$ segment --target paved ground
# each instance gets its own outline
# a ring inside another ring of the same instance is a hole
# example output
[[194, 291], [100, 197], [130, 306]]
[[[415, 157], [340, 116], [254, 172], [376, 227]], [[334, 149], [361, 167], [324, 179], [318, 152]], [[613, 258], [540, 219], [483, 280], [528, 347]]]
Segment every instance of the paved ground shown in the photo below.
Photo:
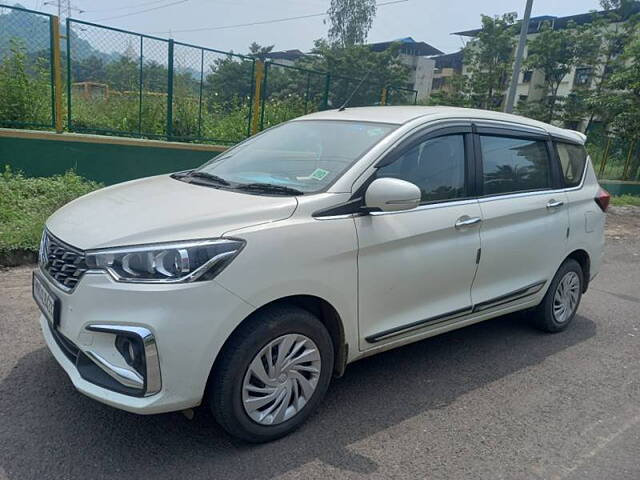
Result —
[[255, 447], [232, 440], [201, 411], [192, 422], [179, 413], [144, 418], [106, 407], [75, 392], [66, 376], [43, 345], [36, 321], [36, 309], [30, 298], [30, 269], [0, 271], [0, 480], [49, 479], [152, 478], [156, 479], [315, 478], [553, 479], [640, 480], [640, 210], [610, 215], [606, 262], [584, 301], [572, 329], [558, 335], [545, 335], [531, 328], [524, 317], [514, 316], [497, 319], [374, 357], [349, 366], [345, 377], [334, 382], [323, 407], [302, 430], [278, 442]]

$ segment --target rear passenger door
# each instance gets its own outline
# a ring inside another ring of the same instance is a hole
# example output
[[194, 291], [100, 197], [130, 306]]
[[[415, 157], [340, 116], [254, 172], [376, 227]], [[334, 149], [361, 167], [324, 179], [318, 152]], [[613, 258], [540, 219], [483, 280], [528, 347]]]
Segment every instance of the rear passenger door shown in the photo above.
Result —
[[480, 261], [472, 289], [472, 299], [476, 310], [486, 310], [535, 294], [551, 280], [566, 253], [568, 218], [566, 195], [560, 187], [558, 168], [552, 143], [546, 134], [493, 128], [478, 128], [475, 136], [476, 168], [477, 189], [480, 193], [479, 205], [482, 213]]

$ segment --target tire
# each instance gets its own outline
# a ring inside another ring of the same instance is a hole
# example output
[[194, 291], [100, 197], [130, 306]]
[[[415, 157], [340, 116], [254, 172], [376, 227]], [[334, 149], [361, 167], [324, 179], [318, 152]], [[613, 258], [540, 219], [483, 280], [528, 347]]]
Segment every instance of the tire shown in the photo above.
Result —
[[[549, 333], [556, 333], [565, 330], [570, 324], [573, 321], [581, 300], [584, 283], [584, 275], [580, 265], [575, 259], [567, 259], [560, 267], [555, 275], [543, 300], [539, 306], [535, 309], [535, 325], [540, 329]], [[566, 292], [573, 299], [569, 300], [564, 295], [563, 297], [562, 292]], [[564, 305], [564, 309], [560, 307]]]
[[[214, 367], [208, 389], [209, 403], [216, 421], [231, 435], [252, 443], [268, 442], [287, 435], [299, 427], [316, 410], [327, 390], [333, 373], [334, 349], [330, 335], [318, 318], [306, 310], [293, 306], [273, 306], [257, 313], [241, 325], [228, 341]], [[287, 359], [278, 364], [280, 358]], [[289, 353], [281, 356], [286, 349]], [[271, 357], [271, 366], [267, 363]]]

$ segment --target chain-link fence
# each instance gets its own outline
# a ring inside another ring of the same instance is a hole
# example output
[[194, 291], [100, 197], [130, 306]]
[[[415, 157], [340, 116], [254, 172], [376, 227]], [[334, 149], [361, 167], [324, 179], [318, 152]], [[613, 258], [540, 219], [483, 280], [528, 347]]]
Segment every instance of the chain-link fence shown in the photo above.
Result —
[[265, 67], [261, 103], [261, 114], [260, 129], [265, 128], [301, 115], [325, 109], [338, 108], [348, 101], [349, 106], [396, 105], [417, 104], [417, 91], [403, 88], [389, 87], [362, 79], [336, 75], [274, 62], [266, 62]]
[[267, 128], [290, 119], [327, 108], [328, 85], [326, 73], [268, 61], [265, 65], [261, 94], [261, 106], [260, 129]]
[[66, 51], [67, 65], [67, 124], [69, 131], [154, 138], [165, 138], [167, 134], [167, 113], [169, 77], [168, 61], [169, 45], [167, 40], [71, 19], [67, 19]]
[[54, 91], [52, 50], [53, 38], [52, 30], [54, 18], [50, 15], [18, 7], [0, 6], [0, 126], [12, 127], [45, 128], [54, 128]]
[[387, 87], [386, 105], [416, 105], [417, 103], [418, 92], [416, 90], [398, 87]]
[[173, 94], [171, 139], [187, 141], [194, 140], [221, 143], [235, 143], [247, 137], [250, 133], [250, 126], [254, 85], [255, 59], [246, 56], [175, 42], [173, 49]]
[[622, 138], [618, 136], [602, 134], [595, 134], [589, 136], [587, 147], [592, 159], [596, 173], [599, 179], [618, 180], [640, 180], [640, 139], [632, 140]]

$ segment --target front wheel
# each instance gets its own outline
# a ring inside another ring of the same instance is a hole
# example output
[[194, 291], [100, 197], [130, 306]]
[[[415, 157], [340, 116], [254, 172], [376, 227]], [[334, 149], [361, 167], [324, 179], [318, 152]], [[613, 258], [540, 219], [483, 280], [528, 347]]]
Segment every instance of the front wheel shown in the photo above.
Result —
[[249, 442], [265, 442], [284, 436], [300, 426], [318, 406], [328, 387], [333, 371], [333, 345], [329, 333], [320, 320], [306, 310], [292, 306], [275, 306], [259, 312], [238, 328], [225, 347], [214, 369], [209, 394], [213, 414], [220, 425], [231, 434]]
[[548, 290], [543, 300], [535, 312], [537, 325], [541, 330], [552, 333], [559, 332], [565, 330], [572, 321], [579, 306], [583, 290], [584, 280], [582, 268], [578, 262], [572, 259], [568, 259], [563, 263], [554, 277]]

